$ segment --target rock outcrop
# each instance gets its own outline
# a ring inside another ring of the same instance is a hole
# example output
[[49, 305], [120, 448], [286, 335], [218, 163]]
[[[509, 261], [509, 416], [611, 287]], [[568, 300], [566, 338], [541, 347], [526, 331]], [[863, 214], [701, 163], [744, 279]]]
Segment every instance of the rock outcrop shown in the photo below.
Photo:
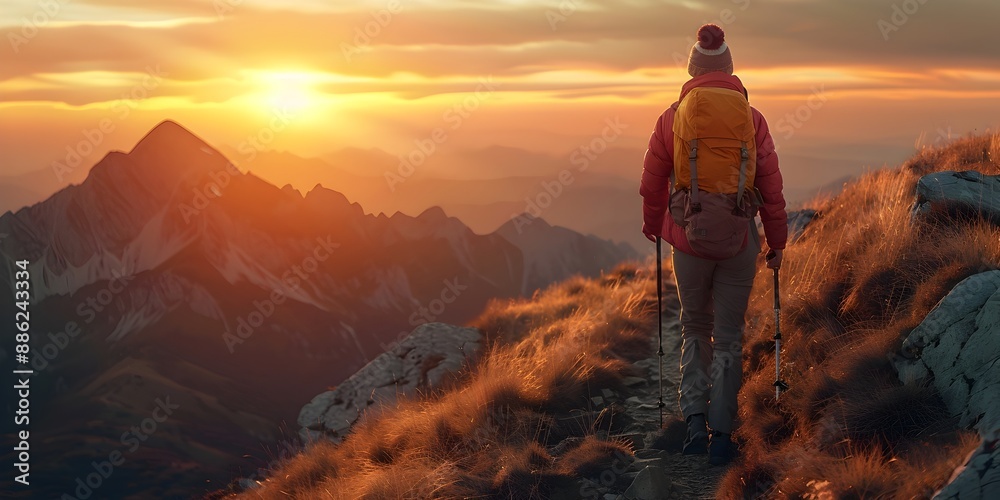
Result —
[[[788, 240], [789, 244], [801, 237], [807, 227], [814, 221], [822, 216], [822, 213], [814, 209], [809, 209], [804, 209], [787, 212]], [[757, 230], [760, 235], [762, 244], [764, 241], [764, 237], [763, 226], [759, 215], [755, 220]]]
[[909, 359], [898, 359], [895, 364], [903, 383], [932, 383], [940, 393], [950, 412], [959, 418], [959, 425], [975, 428], [983, 438], [983, 444], [973, 453], [947, 486], [939, 493], [938, 498], [1000, 498], [1000, 460], [997, 456], [997, 441], [1000, 436], [1000, 269], [970, 276], [958, 284], [908, 336], [903, 345], [903, 351]]
[[808, 225], [814, 220], [820, 216], [819, 212], [813, 209], [804, 209], [795, 211], [788, 212], [788, 241], [791, 242], [799, 238], [803, 233]]
[[924, 175], [917, 183], [917, 198], [914, 208], [914, 215], [924, 216], [934, 213], [946, 213], [952, 215], [981, 218], [1000, 224], [1000, 176], [988, 176], [976, 171], [947, 171]]
[[984, 440], [978, 448], [971, 453], [964, 465], [958, 468], [947, 485], [934, 496], [936, 500], [952, 499], [956, 500], [975, 499], [991, 499], [1000, 498], [1000, 454], [1000, 441], [996, 440], [989, 441]]
[[338, 443], [366, 411], [395, 403], [399, 396], [414, 394], [417, 390], [434, 389], [451, 374], [457, 371], [477, 356], [482, 346], [482, 335], [477, 329], [438, 323], [426, 323], [419, 326], [409, 335], [369, 363], [334, 389], [318, 395], [302, 408], [297, 423], [302, 427], [300, 434], [307, 441], [324, 437]]

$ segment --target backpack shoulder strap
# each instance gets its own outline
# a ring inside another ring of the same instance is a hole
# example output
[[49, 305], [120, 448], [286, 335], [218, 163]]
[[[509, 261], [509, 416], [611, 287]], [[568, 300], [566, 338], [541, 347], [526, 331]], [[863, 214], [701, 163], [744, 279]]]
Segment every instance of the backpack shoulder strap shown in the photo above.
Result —
[[742, 142], [741, 151], [741, 156], [737, 194], [737, 201], [740, 202], [745, 195], [746, 182], [747, 178], [747, 165], [749, 158], [749, 153], [746, 142]]
[[691, 178], [691, 194], [692, 208], [696, 211], [700, 211], [698, 180], [697, 171], [697, 151], [698, 147], [697, 142], [697, 138], [696, 138], [689, 141], [690, 148], [689, 157], [689, 162]]

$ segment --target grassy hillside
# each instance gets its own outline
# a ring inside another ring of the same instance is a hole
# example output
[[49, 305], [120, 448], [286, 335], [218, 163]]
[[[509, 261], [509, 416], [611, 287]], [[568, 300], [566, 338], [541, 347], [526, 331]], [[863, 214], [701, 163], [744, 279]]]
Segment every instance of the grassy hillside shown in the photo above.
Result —
[[922, 151], [899, 169], [871, 172], [847, 187], [840, 196], [812, 206], [822, 214], [787, 251], [781, 272], [783, 352], [783, 376], [792, 386], [777, 405], [774, 398], [773, 310], [769, 270], [759, 271], [750, 306], [744, 354], [745, 384], [740, 396], [740, 438], [745, 458], [728, 472], [719, 494], [720, 498], [764, 497], [847, 498], [925, 498], [942, 485], [979, 440], [973, 432], [957, 430], [933, 388], [903, 387], [898, 381], [890, 360], [906, 336], [956, 283], [975, 273], [1000, 267], [1000, 228], [982, 221], [944, 213], [920, 220], [911, 220], [916, 181], [924, 174], [944, 170], [974, 170], [993, 175], [1000, 174], [1000, 135], [967, 138], [942, 148]]
[[[954, 285], [968, 275], [1000, 267], [1000, 228], [942, 212], [924, 220], [910, 220], [915, 184], [920, 175], [939, 170], [977, 170], [990, 174], [1000, 174], [1000, 135], [969, 138], [941, 149], [923, 151], [901, 168], [870, 173], [845, 188], [842, 195], [812, 205], [822, 214], [787, 251], [782, 274], [784, 353], [783, 375], [792, 387], [777, 405], [773, 393], [773, 319], [770, 270], [760, 269], [750, 306], [744, 356], [746, 382], [741, 393], [739, 441], [742, 455], [725, 476], [718, 493], [719, 498], [788, 497], [820, 498], [925, 497], [945, 483], [954, 468], [978, 442], [974, 433], [957, 429], [933, 388], [902, 387], [890, 362], [905, 336]], [[550, 491], [588, 473], [627, 445], [599, 438], [597, 421], [572, 417], [572, 410], [589, 409], [589, 396], [608, 386], [618, 389], [633, 360], [649, 357], [649, 337], [655, 334], [655, 287], [650, 269], [627, 265], [598, 280], [572, 279], [526, 300], [493, 304], [475, 324], [487, 333], [493, 345], [482, 359], [441, 392], [417, 397], [364, 422], [339, 446], [321, 443], [276, 466], [271, 477], [240, 498], [546, 498]], [[582, 436], [577, 445], [555, 452], [550, 446], [569, 436]]]
[[[590, 397], [605, 388], [621, 388], [621, 379], [629, 373], [630, 361], [649, 356], [649, 332], [655, 329], [655, 281], [634, 266], [622, 266], [615, 272], [595, 280], [573, 279], [536, 295], [533, 299], [493, 304], [476, 323], [491, 339], [492, 347], [479, 363], [457, 378], [449, 389], [405, 402], [381, 416], [367, 419], [339, 446], [321, 443], [280, 465], [260, 487], [242, 496], [248, 498], [519, 498], [547, 498], [550, 489], [566, 485], [594, 468], [603, 469], [615, 453], [631, 454], [626, 444], [597, 438], [595, 431], [603, 424], [581, 413], [577, 418], [570, 410], [589, 409]], [[585, 438], [555, 457], [546, 449], [570, 436]]]

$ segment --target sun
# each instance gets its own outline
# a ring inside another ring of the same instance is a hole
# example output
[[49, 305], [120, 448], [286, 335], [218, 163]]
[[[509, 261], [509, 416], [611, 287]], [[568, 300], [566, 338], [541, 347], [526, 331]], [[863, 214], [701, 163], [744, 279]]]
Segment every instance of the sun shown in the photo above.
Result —
[[267, 114], [279, 113], [300, 116], [320, 111], [324, 107], [330, 104], [332, 96], [317, 90], [316, 86], [324, 81], [321, 75], [309, 72], [297, 71], [260, 71], [253, 74], [252, 79], [255, 90], [252, 95], [252, 101]]

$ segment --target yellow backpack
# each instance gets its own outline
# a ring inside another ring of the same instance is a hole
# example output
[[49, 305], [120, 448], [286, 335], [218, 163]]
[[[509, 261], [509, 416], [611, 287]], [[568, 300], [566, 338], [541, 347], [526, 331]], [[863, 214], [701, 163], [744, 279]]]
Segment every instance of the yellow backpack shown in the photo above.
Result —
[[684, 228], [692, 249], [704, 257], [722, 259], [733, 257], [741, 250], [758, 205], [753, 187], [756, 168], [756, 135], [751, 108], [745, 95], [735, 90], [711, 87], [697, 87], [686, 94], [677, 106], [673, 122], [674, 144], [674, 170], [673, 191], [670, 201], [671, 214], [677, 224]]

